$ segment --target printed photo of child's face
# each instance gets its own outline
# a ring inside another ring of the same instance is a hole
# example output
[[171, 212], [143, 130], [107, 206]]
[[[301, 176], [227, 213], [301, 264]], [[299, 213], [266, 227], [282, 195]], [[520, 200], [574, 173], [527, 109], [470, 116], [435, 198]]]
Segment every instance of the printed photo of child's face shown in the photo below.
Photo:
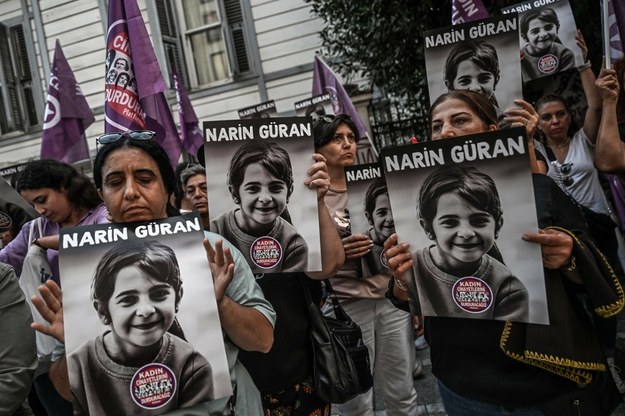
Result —
[[546, 51], [550, 48], [557, 37], [558, 33], [557, 26], [554, 24], [541, 19], [535, 19], [529, 22], [527, 34], [527, 40], [529, 45], [533, 50], [534, 53]]
[[436, 215], [432, 222], [432, 232], [438, 248], [438, 254], [432, 253], [435, 261], [444, 270], [451, 271], [457, 268], [461, 268], [467, 263], [473, 263], [478, 261], [491, 249], [495, 242], [497, 225], [492, 215], [475, 207], [455, 193], [445, 193], [438, 200]]
[[176, 305], [176, 298], [174, 289], [168, 284], [156, 279], [145, 272], [131, 265], [120, 270], [116, 278], [114, 290], [108, 304], [111, 331], [117, 346], [123, 351], [131, 353], [138, 348], [150, 346], [160, 342], [164, 334], [170, 327], [175, 319]]
[[374, 243], [381, 245], [394, 231], [394, 221], [392, 215], [388, 194], [384, 193], [376, 197], [375, 207], [371, 215], [367, 215], [369, 221], [373, 228], [374, 236]]
[[469, 90], [483, 93], [490, 97], [493, 93], [495, 89], [495, 78], [492, 73], [483, 69], [471, 60], [466, 60], [459, 63], [456, 77], [453, 83], [453, 90]]
[[273, 223], [282, 213], [286, 208], [288, 196], [288, 188], [285, 182], [275, 177], [263, 167], [261, 163], [253, 163], [246, 168], [243, 180], [239, 188], [240, 206], [242, 214], [243, 227], [250, 231]]

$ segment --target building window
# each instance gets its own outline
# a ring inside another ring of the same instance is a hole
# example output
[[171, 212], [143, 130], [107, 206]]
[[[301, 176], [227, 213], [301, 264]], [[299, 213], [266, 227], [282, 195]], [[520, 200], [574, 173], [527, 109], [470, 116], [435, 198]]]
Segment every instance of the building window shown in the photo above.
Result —
[[28, 54], [27, 45], [22, 24], [6, 25], [0, 25], [0, 134], [16, 131], [28, 131], [31, 127], [39, 124], [33, 92], [33, 79]]
[[157, 0], [157, 10], [166, 53], [170, 64], [181, 74], [188, 76], [188, 84], [193, 87], [211, 85], [224, 82], [250, 72], [248, 53], [246, 47], [244, 21], [240, 0], [169, 0]]

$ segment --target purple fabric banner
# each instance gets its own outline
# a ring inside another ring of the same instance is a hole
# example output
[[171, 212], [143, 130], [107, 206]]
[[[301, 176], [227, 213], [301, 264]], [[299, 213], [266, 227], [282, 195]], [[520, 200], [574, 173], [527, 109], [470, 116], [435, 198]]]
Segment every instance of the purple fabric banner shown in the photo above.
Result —
[[94, 117], [69, 65], [57, 39], [52, 64], [46, 104], [40, 153], [41, 159], [54, 159], [68, 163], [72, 163], [90, 158], [84, 130], [94, 122]]
[[452, 9], [451, 24], [453, 25], [476, 20], [483, 19], [489, 17], [489, 13], [483, 4], [481, 0], [452, 0]]
[[180, 128], [181, 128], [182, 144], [189, 154], [196, 156], [198, 151], [204, 142], [203, 134], [199, 126], [199, 121], [188, 97], [188, 95], [181, 79], [173, 68], [172, 72], [178, 107]]
[[619, 1], [608, 0], [608, 19], [610, 42], [610, 57], [614, 60], [624, 57], [623, 40], [621, 33], [625, 34], [625, 4]]
[[170, 109], [164, 94], [166, 86], [136, 0], [109, 0], [108, 21], [105, 86], [105, 133], [132, 130], [152, 130], [156, 132], [160, 143], [168, 154], [173, 168], [177, 165], [181, 152], [181, 144]]

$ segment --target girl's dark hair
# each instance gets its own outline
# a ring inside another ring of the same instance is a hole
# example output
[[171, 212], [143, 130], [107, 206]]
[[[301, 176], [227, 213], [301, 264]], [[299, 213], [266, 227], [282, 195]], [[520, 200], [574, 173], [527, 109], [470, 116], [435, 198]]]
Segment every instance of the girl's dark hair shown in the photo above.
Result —
[[467, 90], [454, 90], [439, 96], [431, 106], [428, 115], [429, 125], [431, 128], [432, 122], [432, 115], [437, 106], [450, 99], [458, 99], [464, 102], [478, 117], [484, 124], [485, 128], [491, 125], [498, 125], [497, 111], [491, 100], [483, 94], [478, 92]]
[[614, 62], [613, 67], [616, 73], [617, 80], [619, 84], [619, 88], [617, 106], [617, 117], [619, 122], [621, 123], [625, 122], [625, 58], [622, 58]]
[[374, 180], [369, 186], [365, 194], [364, 206], [365, 212], [370, 217], [372, 217], [375, 208], [376, 202], [377, 197], [384, 194], [388, 194], [387, 185], [384, 177], [381, 177]]
[[95, 187], [93, 182], [86, 176], [80, 173], [72, 166], [60, 161], [47, 159], [28, 162], [19, 173], [16, 183], [16, 189], [18, 193], [25, 190], [34, 190], [44, 188], [49, 188], [59, 191], [65, 190], [67, 193], [67, 198], [70, 203], [77, 207], [90, 209], [95, 207], [102, 202]]
[[453, 85], [457, 75], [459, 65], [461, 62], [469, 60], [484, 70], [491, 73], [495, 80], [494, 85], [496, 86], [500, 78], [500, 72], [498, 56], [496, 49], [491, 45], [481, 40], [470, 40], [459, 43], [448, 55], [445, 65], [445, 84], [448, 90], [453, 90]]
[[287, 203], [293, 191], [293, 172], [289, 154], [275, 142], [259, 140], [255, 140], [247, 142], [238, 149], [231, 159], [228, 171], [227, 182], [230, 192], [235, 203], [238, 204], [240, 200], [239, 189], [243, 181], [247, 166], [255, 163], [259, 163], [272, 175], [286, 184], [287, 188]]
[[103, 168], [109, 154], [113, 151], [120, 148], [130, 148], [135, 147], [142, 150], [155, 161], [159, 169], [168, 196], [174, 192], [176, 185], [176, 181], [174, 171], [171, 165], [167, 154], [157, 141], [156, 137], [150, 140], [135, 140], [127, 136], [125, 136], [115, 142], [101, 146], [96, 156], [94, 163], [94, 170], [93, 174], [96, 187], [101, 190], [103, 181], [102, 172]]
[[497, 225], [495, 230], [496, 234], [501, 227], [503, 213], [499, 195], [495, 183], [491, 177], [473, 167], [449, 166], [443, 166], [432, 172], [425, 180], [420, 190], [417, 203], [419, 219], [422, 221], [424, 230], [428, 233], [432, 233], [432, 223], [437, 213], [438, 202], [441, 196], [448, 193], [454, 193], [473, 206], [490, 214]]
[[341, 124], [346, 124], [350, 130], [354, 133], [357, 142], [359, 139], [359, 135], [358, 128], [349, 115], [345, 114], [340, 114], [335, 116], [331, 115], [325, 115], [320, 117], [315, 123], [313, 127], [313, 132], [315, 148], [318, 149], [328, 143], [333, 137], [336, 131]]
[[[554, 9], [550, 8], [542, 8], [540, 9], [536, 9], [526, 12], [521, 16], [519, 26], [520, 33], [522, 38], [527, 42], [528, 40], [527, 34], [529, 29], [529, 25], [532, 20], [539, 19], [544, 21], [555, 25], [558, 32], [560, 27], [560, 23], [557, 15]], [[559, 44], [561, 42], [558, 37], [556, 40]]]
[[[535, 109], [539, 114], [540, 119], [540, 109], [546, 104], [552, 102], [558, 102], [562, 104], [565, 110], [569, 116], [570, 121], [567, 133], [568, 136], [572, 136], [580, 127], [580, 125], [576, 118], [573, 115], [564, 97], [554, 94], [547, 94], [542, 96], [536, 101], [535, 105]], [[544, 136], [544, 132], [543, 134], [541, 130], [541, 136]]]
[[105, 253], [97, 265], [91, 286], [91, 299], [98, 313], [102, 316], [110, 318], [108, 303], [114, 291], [118, 272], [127, 267], [135, 267], [147, 274], [152, 278], [171, 286], [175, 293], [175, 301], [176, 309], [182, 296], [182, 283], [179, 265], [175, 253], [171, 248], [156, 241], [136, 240], [128, 240], [115, 245]]

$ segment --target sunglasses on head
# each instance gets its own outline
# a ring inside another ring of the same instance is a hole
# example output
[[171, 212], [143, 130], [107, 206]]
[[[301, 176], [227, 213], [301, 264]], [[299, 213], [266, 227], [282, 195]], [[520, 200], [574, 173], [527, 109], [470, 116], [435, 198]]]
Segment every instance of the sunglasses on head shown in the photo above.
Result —
[[130, 131], [111, 133], [104, 134], [98, 137], [96, 141], [96, 145], [106, 145], [114, 143], [125, 138], [140, 141], [145, 141], [152, 140], [156, 135], [155, 131], [143, 130], [138, 130], [134, 131]]

